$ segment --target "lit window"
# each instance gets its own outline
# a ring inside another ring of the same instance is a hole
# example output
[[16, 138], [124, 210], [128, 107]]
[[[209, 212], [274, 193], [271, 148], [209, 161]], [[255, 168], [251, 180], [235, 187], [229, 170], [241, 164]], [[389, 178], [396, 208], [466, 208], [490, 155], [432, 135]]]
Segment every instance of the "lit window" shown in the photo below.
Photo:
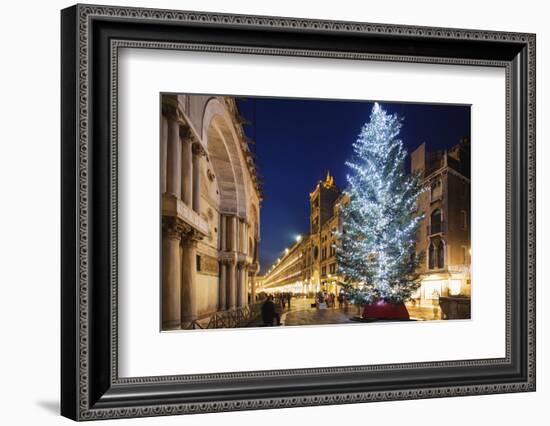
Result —
[[462, 246], [461, 248], [462, 252], [462, 264], [467, 264], [467, 248], [466, 246]]
[[434, 269], [436, 264], [436, 251], [433, 242], [431, 242], [429, 246], [428, 253], [428, 265], [429, 269]]
[[444, 266], [444, 260], [445, 256], [444, 253], [445, 249], [443, 241], [440, 241], [438, 245], [437, 254], [437, 264], [438, 268], [443, 268]]
[[462, 229], [467, 229], [467, 212], [465, 210], [461, 210], [462, 220]]

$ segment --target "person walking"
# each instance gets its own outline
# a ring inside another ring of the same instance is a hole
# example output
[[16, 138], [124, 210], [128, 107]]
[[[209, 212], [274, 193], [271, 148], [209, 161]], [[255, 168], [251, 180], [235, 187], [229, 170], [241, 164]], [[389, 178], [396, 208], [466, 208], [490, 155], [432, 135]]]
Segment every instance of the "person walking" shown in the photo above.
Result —
[[[261, 315], [264, 326], [273, 326], [274, 319], [278, 316], [276, 312], [275, 304], [273, 302], [273, 296], [269, 295], [264, 302], [261, 307]], [[278, 319], [278, 323], [280, 322]]]
[[326, 294], [327, 293], [321, 293], [320, 291], [319, 296], [318, 309], [321, 310], [327, 309]]

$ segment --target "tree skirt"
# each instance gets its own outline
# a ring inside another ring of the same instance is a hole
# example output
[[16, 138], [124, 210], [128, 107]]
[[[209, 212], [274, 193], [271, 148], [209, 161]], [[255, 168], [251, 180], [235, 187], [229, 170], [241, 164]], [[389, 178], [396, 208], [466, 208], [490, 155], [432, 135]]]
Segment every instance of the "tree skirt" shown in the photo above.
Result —
[[365, 306], [362, 315], [362, 319], [369, 319], [406, 320], [410, 319], [408, 311], [406, 307], [403, 302], [397, 303], [390, 303], [383, 300], [379, 300]]

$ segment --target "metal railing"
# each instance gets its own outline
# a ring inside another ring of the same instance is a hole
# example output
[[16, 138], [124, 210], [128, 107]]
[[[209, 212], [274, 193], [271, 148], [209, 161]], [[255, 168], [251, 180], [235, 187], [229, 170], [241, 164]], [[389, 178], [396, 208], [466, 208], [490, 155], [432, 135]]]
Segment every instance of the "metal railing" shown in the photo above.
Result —
[[261, 303], [256, 303], [250, 305], [217, 312], [207, 317], [193, 320], [182, 326], [182, 329], [188, 330], [203, 329], [235, 328], [245, 326], [259, 318], [261, 314]]

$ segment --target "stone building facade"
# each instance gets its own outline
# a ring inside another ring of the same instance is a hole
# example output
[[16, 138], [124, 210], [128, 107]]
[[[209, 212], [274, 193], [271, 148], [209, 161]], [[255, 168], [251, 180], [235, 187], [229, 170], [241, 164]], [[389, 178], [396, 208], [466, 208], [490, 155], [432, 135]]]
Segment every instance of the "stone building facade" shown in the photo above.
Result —
[[310, 208], [310, 229], [308, 234], [300, 236], [298, 240], [291, 246], [285, 249], [278, 260], [262, 278], [262, 291], [289, 291], [311, 295], [319, 291], [337, 292], [337, 283], [339, 279], [337, 266], [335, 245], [337, 244], [335, 233], [341, 226], [339, 211], [340, 204], [345, 201], [345, 196], [334, 183], [334, 179], [328, 171], [325, 179], [318, 182], [313, 191], [309, 194]]
[[[422, 185], [430, 189], [421, 195], [418, 201], [418, 209], [426, 214], [417, 234], [416, 250], [425, 252], [425, 260], [419, 270], [421, 277], [421, 285], [414, 297], [420, 305], [433, 306], [439, 297], [460, 295], [469, 297], [471, 292], [470, 263], [470, 149], [469, 140], [465, 139], [447, 151], [427, 152], [425, 144], [420, 145], [411, 155], [411, 171], [422, 175]], [[338, 242], [334, 231], [342, 229], [340, 206], [348, 200], [335, 184], [331, 175], [327, 174], [326, 180], [318, 182], [310, 197], [310, 232], [284, 251], [278, 260], [262, 278], [261, 291], [290, 291], [312, 295], [317, 291], [338, 292], [338, 282], [345, 278], [339, 275], [335, 248]], [[283, 274], [288, 268], [292, 267], [292, 274]]]
[[163, 95], [160, 132], [161, 172], [160, 180], [162, 237], [161, 257], [162, 261], [162, 330], [184, 329], [191, 322], [217, 312], [246, 306], [254, 298], [255, 276], [259, 269], [258, 246], [260, 239], [260, 213], [261, 195], [254, 162], [241, 125], [241, 120], [234, 98], [217, 96], [181, 95]]
[[420, 173], [423, 179], [423, 185], [429, 189], [421, 195], [418, 201], [418, 207], [425, 215], [417, 236], [417, 251], [425, 252], [425, 258], [420, 270], [422, 283], [416, 295], [421, 304], [433, 304], [440, 296], [470, 296], [471, 292], [471, 245], [470, 232], [471, 224], [470, 179], [470, 143], [468, 139], [464, 139], [450, 149], [442, 151], [427, 152], [425, 144], [420, 145], [411, 155], [411, 171]]
[[339, 206], [343, 196], [341, 191], [334, 183], [333, 178], [328, 171], [324, 181], [319, 181], [313, 191], [309, 194], [310, 204], [310, 233], [303, 248], [304, 258], [303, 267], [304, 271], [302, 275], [304, 285], [303, 292], [307, 294], [312, 294], [319, 291], [336, 292], [337, 270], [335, 244], [337, 243], [335, 233], [341, 226], [339, 214]]

